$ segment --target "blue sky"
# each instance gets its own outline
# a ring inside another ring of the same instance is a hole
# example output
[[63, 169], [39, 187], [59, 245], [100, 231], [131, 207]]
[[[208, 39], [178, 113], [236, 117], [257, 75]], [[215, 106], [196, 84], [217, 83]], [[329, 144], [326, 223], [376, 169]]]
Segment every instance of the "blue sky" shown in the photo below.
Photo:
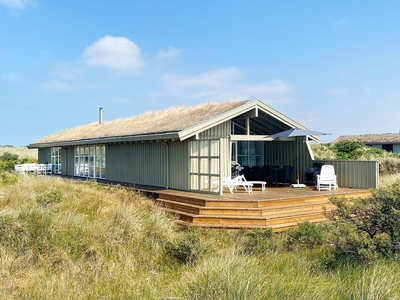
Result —
[[174, 1], [147, 1], [10, 0], [0, 0], [0, 145], [24, 146], [52, 133], [98, 120], [98, 107], [104, 107], [104, 119], [109, 120], [126, 117], [178, 105], [190, 105], [210, 101], [246, 100], [252, 95], [291, 118], [314, 130], [332, 132], [331, 136], [320, 137], [322, 142], [328, 142], [341, 135], [354, 134], [400, 132], [400, 1], [271, 1], [267, 0], [229, 1]]

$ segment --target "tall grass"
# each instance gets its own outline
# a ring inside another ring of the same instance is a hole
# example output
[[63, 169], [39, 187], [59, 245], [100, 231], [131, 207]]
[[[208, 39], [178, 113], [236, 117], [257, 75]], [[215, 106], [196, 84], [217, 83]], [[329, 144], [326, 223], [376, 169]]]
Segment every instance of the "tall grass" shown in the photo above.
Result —
[[331, 251], [323, 247], [289, 250], [285, 245], [287, 233], [273, 234], [264, 230], [219, 231], [194, 228], [183, 228], [176, 225], [174, 217], [163, 212], [150, 200], [122, 187], [104, 186], [91, 181], [78, 182], [52, 177], [21, 175], [0, 189], [0, 294], [3, 299], [221, 299], [397, 299], [400, 295], [400, 269], [397, 261], [379, 261], [373, 265], [360, 265], [346, 261], [334, 267], [324, 264]]
[[38, 150], [36, 149], [29, 149], [26, 147], [22, 147], [4, 146], [0, 146], [0, 156], [7, 152], [10, 153], [18, 155], [21, 158], [28, 158], [36, 160], [38, 159]]

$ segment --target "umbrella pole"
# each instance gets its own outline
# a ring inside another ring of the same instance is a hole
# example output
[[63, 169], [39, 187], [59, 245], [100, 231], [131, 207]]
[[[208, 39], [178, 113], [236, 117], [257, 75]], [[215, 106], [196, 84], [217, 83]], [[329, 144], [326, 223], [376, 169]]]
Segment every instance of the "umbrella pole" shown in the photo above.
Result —
[[299, 183], [299, 156], [298, 139], [296, 135], [295, 139], [296, 153], [296, 167], [297, 179], [297, 183], [290, 186], [293, 188], [299, 188], [306, 187], [306, 185], [302, 184]]

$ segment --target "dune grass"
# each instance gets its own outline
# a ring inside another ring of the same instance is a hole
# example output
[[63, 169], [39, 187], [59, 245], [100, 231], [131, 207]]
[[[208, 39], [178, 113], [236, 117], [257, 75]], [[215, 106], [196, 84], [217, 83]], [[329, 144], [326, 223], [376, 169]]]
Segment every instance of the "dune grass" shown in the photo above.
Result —
[[165, 213], [155, 206], [153, 201], [122, 187], [100, 185], [92, 181], [78, 182], [55, 177], [33, 176], [19, 176], [8, 174], [0, 178], [12, 177], [16, 180], [7, 179], [8, 184], [0, 188], [0, 275], [1, 297], [5, 299], [229, 299], [396, 299], [400, 297], [400, 271], [398, 262], [382, 260], [370, 265], [363, 265], [344, 261], [332, 267], [326, 263], [331, 253], [329, 248], [319, 247], [312, 249], [297, 248], [290, 250], [286, 247], [287, 233], [273, 234], [264, 230], [251, 230], [229, 231], [178, 227], [173, 216]]
[[13, 154], [17, 154], [20, 158], [27, 158], [37, 160], [38, 158], [38, 150], [36, 149], [29, 149], [26, 147], [22, 147], [4, 146], [0, 146], [0, 156], [1, 156], [6, 152]]

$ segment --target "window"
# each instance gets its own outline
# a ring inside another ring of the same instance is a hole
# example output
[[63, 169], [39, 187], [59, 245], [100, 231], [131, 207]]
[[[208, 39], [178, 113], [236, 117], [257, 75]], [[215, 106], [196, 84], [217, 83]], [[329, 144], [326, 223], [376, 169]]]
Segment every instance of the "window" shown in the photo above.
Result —
[[51, 150], [51, 159], [52, 169], [52, 173], [57, 174], [61, 174], [61, 147], [52, 147]]
[[106, 174], [105, 157], [105, 145], [97, 145], [95, 146], [79, 146], [75, 147], [75, 168], [74, 175], [77, 176], [87, 177], [94, 178], [100, 178], [104, 179]]
[[194, 190], [211, 191], [215, 191], [215, 190], [219, 183], [220, 171], [220, 147], [219, 140], [203, 140], [199, 141], [191, 141], [191, 149], [190, 162], [191, 170], [190, 174], [191, 178], [191, 189]]
[[236, 161], [242, 166], [247, 166], [251, 167], [256, 166], [263, 166], [264, 162], [263, 149], [263, 142], [253, 141], [238, 141], [232, 143], [232, 161]]

